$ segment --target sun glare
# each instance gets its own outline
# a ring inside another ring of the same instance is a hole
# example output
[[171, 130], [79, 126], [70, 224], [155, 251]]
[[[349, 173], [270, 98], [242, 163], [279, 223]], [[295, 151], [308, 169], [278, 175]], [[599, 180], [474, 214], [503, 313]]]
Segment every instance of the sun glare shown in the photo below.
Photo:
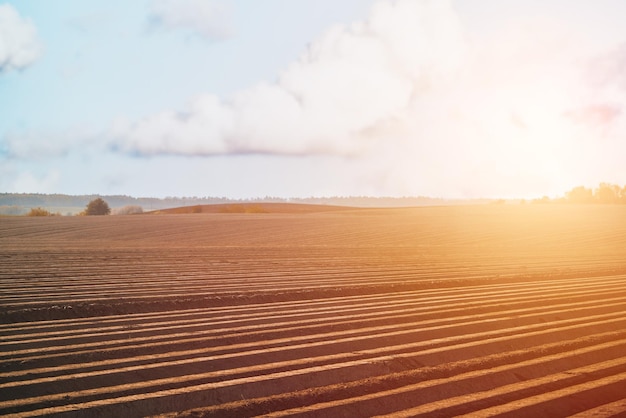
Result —
[[[522, 184], [526, 179], [541, 178], [544, 184], [546, 194], [551, 189], [558, 193], [560, 187], [569, 185], [574, 179], [568, 179], [568, 174], [575, 163], [572, 142], [576, 140], [577, 133], [572, 125], [563, 115], [567, 105], [567, 95], [556, 89], [547, 89], [542, 86], [529, 85], [516, 88], [509, 88], [496, 95], [490, 107], [496, 113], [487, 112], [483, 120], [493, 141], [493, 152], [490, 157], [499, 162], [498, 167], [502, 170], [502, 174], [517, 177]], [[519, 186], [519, 191], [523, 192], [524, 188], [523, 184], [509, 185], [513, 187]]]

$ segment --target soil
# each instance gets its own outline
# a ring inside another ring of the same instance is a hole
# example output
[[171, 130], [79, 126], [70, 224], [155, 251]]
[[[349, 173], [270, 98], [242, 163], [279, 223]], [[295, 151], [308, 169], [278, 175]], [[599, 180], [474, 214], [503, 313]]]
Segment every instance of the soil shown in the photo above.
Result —
[[91, 217], [0, 217], [0, 414], [10, 416], [106, 417], [111, 416], [241, 417], [252, 416], [362, 417], [377, 416], [626, 416], [626, 207], [555, 205], [498, 205], [385, 209], [267, 207], [264, 211], [203, 209], [192, 213]]

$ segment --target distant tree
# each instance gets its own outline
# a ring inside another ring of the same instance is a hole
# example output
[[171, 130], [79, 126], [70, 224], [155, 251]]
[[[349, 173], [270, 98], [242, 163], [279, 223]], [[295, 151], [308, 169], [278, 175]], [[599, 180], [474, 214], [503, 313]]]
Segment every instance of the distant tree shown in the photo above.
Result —
[[600, 183], [599, 187], [596, 190], [594, 196], [598, 202], [603, 203], [611, 203], [609, 204], [617, 203], [619, 200], [621, 192], [621, 188], [619, 186], [607, 183]]
[[85, 215], [109, 215], [111, 211], [110, 207], [102, 198], [97, 198], [89, 202], [85, 210]]
[[571, 191], [567, 192], [566, 197], [569, 202], [574, 203], [589, 203], [593, 202], [593, 191], [582, 186], [579, 186], [572, 189]]

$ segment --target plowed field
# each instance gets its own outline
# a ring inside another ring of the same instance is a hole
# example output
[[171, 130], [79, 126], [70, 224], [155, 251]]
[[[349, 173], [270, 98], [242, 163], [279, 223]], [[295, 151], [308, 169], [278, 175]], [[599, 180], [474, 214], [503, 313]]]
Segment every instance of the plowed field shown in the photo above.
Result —
[[464, 416], [614, 416], [626, 414], [626, 208], [619, 206], [497, 205], [487, 206], [341, 210], [304, 213], [212, 213], [174, 215], [40, 218], [2, 217], [0, 225], [0, 414], [11, 416], [112, 417], [150, 416], [275, 417]]

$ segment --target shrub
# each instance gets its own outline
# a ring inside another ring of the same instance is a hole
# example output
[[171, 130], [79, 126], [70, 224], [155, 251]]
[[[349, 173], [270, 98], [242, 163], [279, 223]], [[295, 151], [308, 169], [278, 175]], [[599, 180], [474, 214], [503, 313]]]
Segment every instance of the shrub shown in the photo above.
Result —
[[37, 217], [46, 216], [53, 216], [53, 214], [47, 210], [43, 209], [44, 208], [36, 207], [38, 208], [33, 208], [28, 212], [27, 216]]
[[110, 215], [111, 210], [108, 204], [101, 198], [97, 198], [89, 202], [85, 210], [84, 214], [88, 216], [95, 215]]

